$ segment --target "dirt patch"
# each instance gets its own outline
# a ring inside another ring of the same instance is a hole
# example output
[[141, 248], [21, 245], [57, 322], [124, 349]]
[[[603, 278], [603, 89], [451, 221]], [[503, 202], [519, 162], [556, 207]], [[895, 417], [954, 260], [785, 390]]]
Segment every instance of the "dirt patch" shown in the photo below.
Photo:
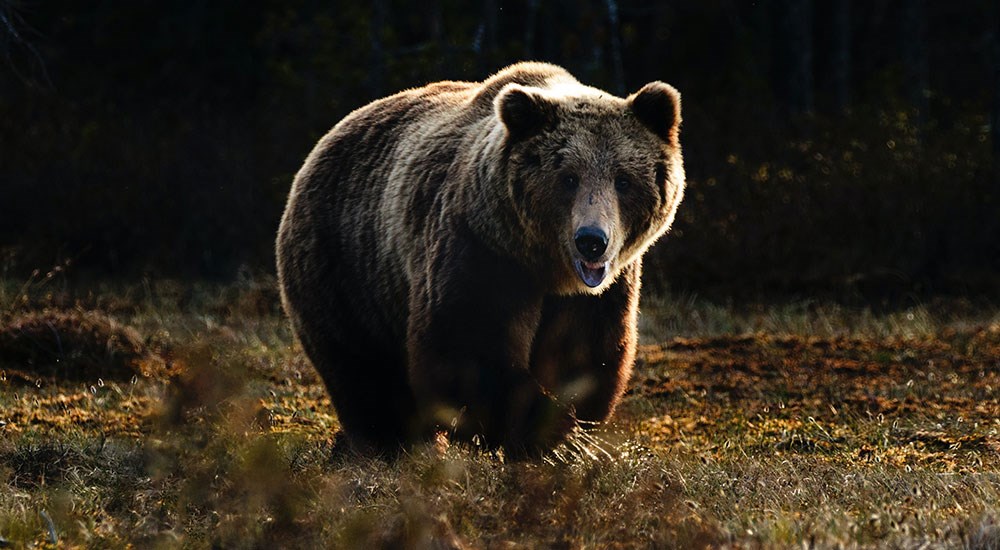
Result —
[[876, 450], [879, 457], [906, 465], [929, 463], [946, 470], [997, 465], [996, 452], [1000, 447], [996, 431], [1000, 406], [995, 389], [1000, 387], [1000, 324], [960, 331], [947, 331], [934, 336], [907, 339], [835, 338], [760, 335], [676, 340], [662, 344], [643, 347], [623, 416], [629, 419], [628, 401], [644, 405], [635, 411], [638, 437], [656, 446], [685, 448], [725, 455], [725, 445], [769, 453], [813, 453], [850, 458]]

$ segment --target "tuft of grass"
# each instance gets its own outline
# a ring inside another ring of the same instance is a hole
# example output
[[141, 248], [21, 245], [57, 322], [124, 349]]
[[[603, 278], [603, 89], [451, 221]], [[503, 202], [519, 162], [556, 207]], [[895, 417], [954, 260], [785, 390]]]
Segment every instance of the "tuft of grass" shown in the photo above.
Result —
[[0, 364], [5, 370], [8, 380], [33, 383], [40, 378], [57, 378], [63, 380], [125, 380], [159, 366], [159, 358], [152, 354], [137, 331], [99, 312], [76, 310], [47, 310], [31, 311], [14, 315], [0, 325]]

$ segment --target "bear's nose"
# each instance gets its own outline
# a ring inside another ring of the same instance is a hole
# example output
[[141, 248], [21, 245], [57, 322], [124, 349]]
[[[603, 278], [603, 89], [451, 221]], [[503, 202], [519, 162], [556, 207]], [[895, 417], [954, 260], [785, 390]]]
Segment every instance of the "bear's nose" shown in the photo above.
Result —
[[574, 239], [577, 250], [581, 253], [585, 260], [590, 261], [595, 261], [603, 255], [607, 248], [608, 242], [608, 238], [604, 231], [599, 228], [592, 226], [587, 226], [577, 230]]

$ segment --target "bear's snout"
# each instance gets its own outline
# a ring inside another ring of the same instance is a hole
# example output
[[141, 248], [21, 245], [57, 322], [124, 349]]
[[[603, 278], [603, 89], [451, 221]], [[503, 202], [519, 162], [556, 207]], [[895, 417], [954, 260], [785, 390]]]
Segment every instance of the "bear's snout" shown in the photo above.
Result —
[[583, 259], [578, 259], [573, 262], [578, 275], [589, 288], [596, 288], [603, 283], [608, 273], [610, 262], [606, 260], [602, 262], [600, 260], [607, 251], [609, 240], [607, 233], [602, 229], [596, 226], [585, 226], [578, 229], [574, 236], [574, 243], [577, 250], [581, 255]]
[[575, 244], [577, 249], [586, 261], [591, 262], [597, 261], [606, 251], [608, 244], [608, 235], [601, 229], [594, 226], [586, 226], [577, 230], [574, 237]]

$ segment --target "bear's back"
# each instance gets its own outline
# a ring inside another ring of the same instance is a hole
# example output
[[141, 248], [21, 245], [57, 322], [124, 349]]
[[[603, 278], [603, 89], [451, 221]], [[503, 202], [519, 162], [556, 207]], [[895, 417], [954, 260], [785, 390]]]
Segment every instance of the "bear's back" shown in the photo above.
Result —
[[578, 83], [568, 72], [558, 66], [539, 62], [522, 62], [506, 68], [482, 82], [446, 81], [432, 83], [422, 87], [409, 89], [368, 104], [352, 112], [335, 127], [329, 136], [349, 137], [355, 141], [365, 141], [365, 149], [378, 148], [378, 144], [370, 143], [371, 138], [378, 137], [392, 141], [411, 130], [426, 125], [428, 121], [440, 126], [457, 125], [464, 127], [493, 114], [493, 102], [499, 92], [510, 83], [543, 88], [555, 84]]
[[492, 110], [494, 100], [499, 92], [508, 84], [515, 84], [543, 88], [548, 87], [555, 82], [568, 82], [577, 83], [574, 77], [564, 69], [555, 65], [539, 62], [522, 62], [510, 66], [492, 76], [478, 85], [478, 89], [472, 102], [477, 110], [482, 109]]

